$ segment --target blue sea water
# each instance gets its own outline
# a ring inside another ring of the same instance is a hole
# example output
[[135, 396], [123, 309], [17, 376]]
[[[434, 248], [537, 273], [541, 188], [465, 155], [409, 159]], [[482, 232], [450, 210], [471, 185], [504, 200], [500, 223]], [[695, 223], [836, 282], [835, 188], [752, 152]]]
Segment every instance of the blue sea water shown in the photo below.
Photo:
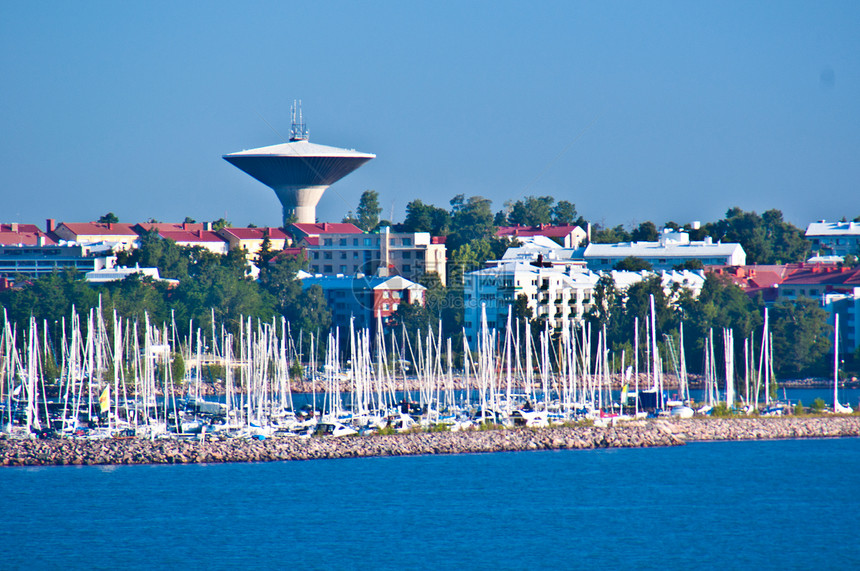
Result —
[[692, 444], [673, 448], [527, 452], [472, 455], [380, 458], [253, 464], [8, 468], [0, 470], [2, 569], [67, 568], [163, 568], [432, 569], [619, 568], [844, 569], [860, 567], [860, 550], [857, 546], [860, 499], [860, 438]]

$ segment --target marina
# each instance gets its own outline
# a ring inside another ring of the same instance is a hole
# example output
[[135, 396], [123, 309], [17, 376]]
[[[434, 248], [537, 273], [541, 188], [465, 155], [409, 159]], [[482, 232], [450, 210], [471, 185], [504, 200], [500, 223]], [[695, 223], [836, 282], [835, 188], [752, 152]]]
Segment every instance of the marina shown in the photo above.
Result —
[[[28, 331], [20, 332], [7, 320], [0, 341], [0, 408], [4, 435], [9, 438], [67, 438], [93, 440], [116, 438], [257, 439], [363, 435], [431, 431], [446, 432], [587, 425], [601, 427], [650, 418], [777, 416], [810, 412], [799, 403], [792, 404], [785, 389], [781, 401], [772, 368], [766, 313], [760, 355], [753, 355], [754, 339], [745, 340], [743, 369], [735, 372], [732, 331], [723, 331], [724, 358], [720, 361], [714, 352], [713, 331], [706, 341], [705, 371], [695, 391], [686, 370], [682, 324], [677, 346], [668, 335], [659, 345], [654, 334], [653, 320], [645, 326], [644, 353], [637, 324], [633, 360], [608, 351], [604, 332], [573, 324], [554, 335], [548, 328], [534, 336], [530, 327], [522, 327], [509, 316], [505, 331], [490, 329], [484, 319], [480, 340], [474, 348], [465, 340], [459, 353], [439, 330], [386, 336], [380, 321], [375, 332], [351, 327], [343, 340], [339, 329], [329, 333], [324, 342], [303, 332], [293, 335], [286, 321], [265, 323], [242, 319], [235, 337], [224, 325], [207, 333], [190, 325], [182, 339], [175, 323], [160, 325], [119, 319], [114, 313], [108, 321], [101, 307], [59, 322], [57, 332], [31, 318]], [[828, 410], [819, 397], [807, 404], [816, 413], [852, 414], [852, 407], [840, 403], [838, 369], [834, 364], [833, 399]], [[208, 395], [216, 382], [224, 389], [220, 395]], [[672, 375], [675, 389], [668, 390], [667, 376]], [[298, 394], [292, 383], [312, 391]]]

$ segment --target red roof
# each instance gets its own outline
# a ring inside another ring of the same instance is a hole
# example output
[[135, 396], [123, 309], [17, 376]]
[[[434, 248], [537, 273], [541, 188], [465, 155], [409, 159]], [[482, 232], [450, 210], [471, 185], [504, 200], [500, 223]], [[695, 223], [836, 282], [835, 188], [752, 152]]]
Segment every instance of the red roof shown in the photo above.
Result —
[[228, 234], [240, 240], [263, 240], [265, 232], [267, 232], [270, 239], [282, 240], [287, 239], [287, 235], [279, 228], [265, 227], [263, 228], [224, 228], [220, 231], [225, 234]]
[[11, 224], [0, 224], [0, 245], [39, 245], [39, 239], [43, 237], [42, 245], [56, 245], [55, 241], [33, 224], [21, 224], [13, 223]]
[[313, 236], [315, 237], [308, 237], [304, 238], [304, 242], [309, 246], [319, 246], [320, 242], [320, 238], [317, 236]]
[[170, 239], [176, 242], [205, 242], [226, 243], [225, 239], [215, 232], [203, 230], [189, 231], [177, 231], [163, 230], [158, 232], [163, 239]]
[[140, 229], [137, 231], [148, 231], [156, 227], [160, 231], [203, 231], [207, 229], [205, 223], [172, 223], [150, 222], [135, 224], [135, 228]]
[[720, 266], [706, 266], [706, 272], [725, 275], [751, 296], [761, 292], [766, 301], [775, 301], [778, 295], [778, 287], [784, 287], [792, 285], [809, 285], [820, 284], [828, 286], [860, 287], [860, 268], [853, 269], [839, 268], [835, 265], [829, 264], [794, 263], [782, 265]]
[[579, 226], [573, 225], [565, 225], [555, 226], [546, 224], [537, 226], [517, 226], [499, 227], [497, 233], [497, 237], [514, 236], [543, 236], [551, 238], [561, 238], [567, 236]]
[[78, 223], [69, 223], [63, 222], [58, 226], [64, 226], [77, 236], [84, 235], [109, 235], [114, 236], [118, 235], [131, 236], [137, 236], [137, 233], [132, 229], [133, 225], [128, 223], [100, 223], [96, 222]]
[[360, 228], [350, 223], [295, 223], [290, 226], [290, 230], [295, 229], [307, 236], [317, 236], [323, 234], [356, 234], [365, 233]]
[[444, 236], [434, 236], [432, 237], [431, 238], [431, 243], [434, 244], [445, 244], [448, 237]]
[[821, 285], [835, 287], [860, 287], [860, 267], [850, 268], [843, 268], [823, 266], [814, 266], [800, 269], [794, 272], [782, 282], [782, 286], [797, 285]]

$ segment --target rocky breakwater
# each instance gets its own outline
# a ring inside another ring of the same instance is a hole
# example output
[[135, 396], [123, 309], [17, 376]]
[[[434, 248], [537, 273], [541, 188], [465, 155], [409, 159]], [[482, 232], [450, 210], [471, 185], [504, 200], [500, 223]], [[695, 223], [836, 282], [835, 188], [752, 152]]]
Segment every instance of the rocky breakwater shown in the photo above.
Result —
[[832, 415], [834, 416], [811, 417], [801, 416], [746, 418], [699, 418], [658, 422], [678, 436], [686, 441], [726, 441], [772, 439], [851, 437], [860, 436], [860, 416], [852, 415]]
[[608, 448], [615, 447], [646, 447], [679, 445], [684, 443], [664, 426], [642, 422], [604, 428], [589, 426], [561, 427], [557, 428], [452, 432], [415, 432], [403, 434], [345, 437], [298, 438], [294, 437], [272, 438], [261, 441], [238, 439], [197, 441], [189, 440], [148, 440], [140, 439], [92, 441], [59, 439], [51, 440], [0, 440], [0, 463], [4, 466], [136, 464], [251, 462], [348, 458], [357, 457], [476, 453], [511, 451]]

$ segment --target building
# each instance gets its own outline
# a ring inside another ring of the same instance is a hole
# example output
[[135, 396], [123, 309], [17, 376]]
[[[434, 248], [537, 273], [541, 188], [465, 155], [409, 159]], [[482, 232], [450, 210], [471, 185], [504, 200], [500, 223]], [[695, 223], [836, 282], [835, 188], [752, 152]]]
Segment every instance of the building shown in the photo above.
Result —
[[160, 238], [174, 241], [177, 245], [185, 247], [199, 247], [216, 254], [222, 255], [227, 253], [229, 249], [229, 242], [220, 235], [212, 230], [212, 223], [143, 223], [137, 224], [132, 228], [141, 236], [148, 232], [155, 230]]
[[316, 275], [302, 277], [302, 288], [307, 289], [314, 285], [320, 285], [332, 315], [332, 325], [348, 332], [350, 325], [350, 320], [354, 318], [353, 327], [375, 330], [377, 318], [381, 316], [384, 326], [390, 324], [390, 319], [401, 303], [417, 303], [423, 305], [425, 301], [425, 287], [399, 276], [391, 277], [347, 276], [332, 276]]
[[[465, 274], [464, 295], [464, 325], [468, 342], [475, 343], [481, 328], [482, 311], [486, 311], [488, 327], [502, 330], [506, 327], [509, 311], [516, 303], [519, 296], [524, 295], [534, 318], [546, 319], [551, 327], [560, 328], [570, 321], [580, 323], [592, 304], [595, 286], [603, 275], [609, 275], [619, 290], [624, 291], [633, 284], [652, 276], [654, 272], [628, 272], [620, 271], [598, 272], [574, 266], [567, 268], [538, 261], [515, 260], [500, 263], [495, 266]], [[659, 271], [664, 291], [677, 295], [675, 285], [691, 290], [696, 296], [704, 284], [703, 271]]]
[[62, 241], [58, 243], [39, 245], [6, 245], [0, 246], [0, 275], [12, 279], [19, 275], [35, 278], [65, 269], [71, 269], [82, 272], [88, 272], [114, 266], [116, 259], [110, 245], [69, 243]]
[[311, 273], [329, 275], [354, 275], [359, 273], [384, 277], [399, 275], [413, 281], [418, 280], [424, 273], [436, 273], [444, 286], [446, 279], [446, 251], [444, 243], [434, 240], [427, 232], [413, 232], [395, 233], [385, 226], [377, 233], [327, 233], [303, 239], [302, 244], [306, 249]]
[[270, 227], [252, 228], [233, 228], [225, 227], [218, 231], [218, 235], [228, 242], [229, 249], [234, 249], [244, 250], [249, 263], [252, 263], [257, 257], [267, 236], [270, 243], [270, 250], [274, 251], [278, 251], [282, 250], [289, 245], [289, 239], [285, 232], [279, 228]]
[[824, 256], [844, 256], [850, 254], [860, 258], [860, 222], [856, 221], [846, 222], [827, 222], [823, 220], [815, 223], [810, 223], [804, 236], [812, 243], [812, 250]]
[[286, 230], [289, 235], [293, 237], [295, 243], [299, 243], [309, 238], [318, 238], [325, 234], [363, 234], [363, 230], [351, 223], [295, 223], [289, 225]]
[[219, 234], [210, 230], [161, 230], [158, 235], [163, 239], [168, 239], [174, 241], [177, 245], [185, 247], [199, 247], [215, 254], [223, 255], [228, 253], [230, 243]]
[[300, 117], [296, 120], [294, 108], [290, 140], [286, 143], [223, 155], [224, 159], [233, 165], [274, 190], [282, 205], [284, 225], [293, 218], [300, 223], [316, 223], [315, 208], [327, 188], [376, 156], [352, 150], [313, 144], [308, 141], [308, 132]]
[[705, 265], [717, 265], [742, 266], [746, 264], [746, 254], [739, 243], [714, 243], [709, 236], [703, 241], [690, 241], [688, 233], [667, 230], [663, 231], [657, 242], [626, 242], [611, 244], [590, 244], [581, 252], [590, 270], [609, 270], [622, 260], [629, 257], [638, 258], [648, 262], [654, 270], [667, 270], [690, 261], [697, 261]]
[[48, 219], [48, 234], [53, 233], [58, 239], [83, 244], [106, 243], [117, 244], [118, 249], [129, 249], [133, 247], [139, 236], [135, 230], [133, 224], [125, 223], [101, 223], [97, 222], [75, 223], [68, 223], [64, 222], [54, 227], [54, 221]]
[[0, 224], [0, 245], [5, 245], [12, 246], [16, 245], [29, 246], [40, 246], [56, 244], [56, 241], [47, 234], [43, 232], [35, 224], [28, 224], [11, 223], [7, 224]]
[[722, 266], [706, 266], [705, 273], [724, 276], [735, 284], [751, 297], [761, 295], [764, 303], [772, 303], [776, 301], [779, 295], [779, 287], [783, 280], [796, 271], [810, 266], [806, 263], [791, 263], [793, 264], [770, 265]]
[[545, 224], [537, 226], [518, 226], [498, 227], [497, 236], [518, 239], [537, 236], [543, 236], [551, 239], [564, 248], [578, 248], [587, 237], [586, 232], [578, 226], [574, 225], [562, 225], [556, 226]]

